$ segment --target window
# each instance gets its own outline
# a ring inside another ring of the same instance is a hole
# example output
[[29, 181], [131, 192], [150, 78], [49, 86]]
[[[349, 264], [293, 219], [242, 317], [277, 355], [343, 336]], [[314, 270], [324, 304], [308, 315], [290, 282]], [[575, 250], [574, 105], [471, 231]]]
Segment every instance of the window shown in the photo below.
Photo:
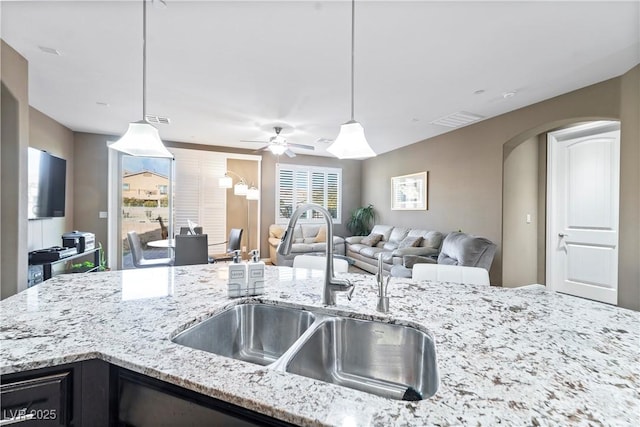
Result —
[[123, 191], [129, 191], [130, 189], [130, 184], [128, 183], [123, 183]]
[[[326, 208], [332, 216], [334, 223], [341, 223], [341, 184], [342, 170], [338, 168], [332, 168], [295, 165], [285, 165], [279, 164], [276, 179], [276, 217], [278, 223], [286, 223], [295, 208], [304, 203], [312, 203], [320, 205]], [[320, 213], [312, 211], [303, 214], [299, 219], [303, 222], [317, 222], [324, 221]]]
[[166, 185], [158, 185], [159, 194], [163, 195], [167, 195], [168, 193], [168, 186]]

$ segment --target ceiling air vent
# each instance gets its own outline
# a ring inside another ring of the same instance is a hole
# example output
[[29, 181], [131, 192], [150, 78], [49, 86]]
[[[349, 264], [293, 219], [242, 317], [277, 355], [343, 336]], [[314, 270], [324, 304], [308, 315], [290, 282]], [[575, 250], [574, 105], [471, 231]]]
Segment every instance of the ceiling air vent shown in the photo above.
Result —
[[163, 124], [167, 125], [170, 124], [170, 120], [168, 117], [164, 117], [155, 115], [146, 115], [145, 118], [149, 123], [159, 124]]
[[467, 112], [457, 112], [430, 122], [432, 124], [454, 128], [461, 127], [484, 118], [484, 116], [479, 115]]
[[57, 49], [49, 47], [43, 46], [38, 46], [38, 47], [42, 52], [58, 56], [61, 56], [61, 53]]

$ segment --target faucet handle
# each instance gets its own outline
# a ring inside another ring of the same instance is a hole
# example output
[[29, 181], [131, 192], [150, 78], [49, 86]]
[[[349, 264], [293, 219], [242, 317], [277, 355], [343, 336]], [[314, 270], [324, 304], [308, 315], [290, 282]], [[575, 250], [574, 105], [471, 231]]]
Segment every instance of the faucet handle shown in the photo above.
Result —
[[349, 282], [348, 281], [350, 288], [347, 293], [347, 297], [349, 301], [351, 301], [353, 293], [355, 289], [355, 285]]

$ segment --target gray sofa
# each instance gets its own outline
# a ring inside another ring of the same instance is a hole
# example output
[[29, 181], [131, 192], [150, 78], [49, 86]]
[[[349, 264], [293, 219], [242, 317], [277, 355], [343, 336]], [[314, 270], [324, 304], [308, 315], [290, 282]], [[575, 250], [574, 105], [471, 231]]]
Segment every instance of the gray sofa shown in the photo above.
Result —
[[412, 269], [413, 265], [417, 263], [432, 263], [478, 267], [483, 268], [489, 271], [497, 248], [495, 244], [489, 240], [483, 237], [475, 236], [460, 232], [450, 232], [442, 242], [441, 250], [437, 258], [411, 255], [404, 256], [402, 263], [393, 266], [391, 270], [391, 275], [395, 277], [411, 277]]
[[387, 225], [375, 225], [369, 235], [380, 235], [380, 240], [372, 245], [364, 243], [372, 243], [366, 241], [365, 236], [355, 236], [346, 238], [346, 255], [354, 260], [357, 267], [372, 273], [377, 273], [378, 254], [382, 253], [384, 270], [389, 272], [394, 265], [402, 265], [404, 256], [434, 257], [438, 255], [443, 237], [442, 233], [436, 231], [398, 227]]
[[[292, 266], [295, 256], [305, 254], [322, 253], [326, 253], [326, 225], [316, 224], [302, 224], [298, 223], [294, 230], [293, 242], [290, 254], [286, 256], [277, 254], [277, 248], [280, 242], [282, 236], [288, 225], [273, 224], [269, 226], [269, 241], [270, 260], [273, 265], [288, 266]], [[333, 241], [335, 255], [345, 255], [345, 238], [338, 236], [334, 236]]]

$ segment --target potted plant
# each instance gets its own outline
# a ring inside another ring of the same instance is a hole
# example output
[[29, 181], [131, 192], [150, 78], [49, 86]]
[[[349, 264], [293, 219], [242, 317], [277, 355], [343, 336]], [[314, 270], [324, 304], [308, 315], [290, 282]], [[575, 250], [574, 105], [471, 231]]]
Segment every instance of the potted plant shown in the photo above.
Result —
[[369, 234], [375, 220], [375, 213], [372, 203], [365, 207], [360, 207], [353, 212], [352, 213], [346, 225], [349, 231], [355, 236], [365, 236]]
[[95, 266], [93, 262], [89, 261], [84, 261], [84, 262], [73, 264], [71, 266], [71, 272], [74, 273], [83, 273], [91, 270], [95, 268]]
[[106, 257], [105, 252], [101, 243], [101, 242], [98, 243], [99, 247], [99, 253], [100, 251], [98, 271], [106, 271], [110, 270], [107, 265]]

